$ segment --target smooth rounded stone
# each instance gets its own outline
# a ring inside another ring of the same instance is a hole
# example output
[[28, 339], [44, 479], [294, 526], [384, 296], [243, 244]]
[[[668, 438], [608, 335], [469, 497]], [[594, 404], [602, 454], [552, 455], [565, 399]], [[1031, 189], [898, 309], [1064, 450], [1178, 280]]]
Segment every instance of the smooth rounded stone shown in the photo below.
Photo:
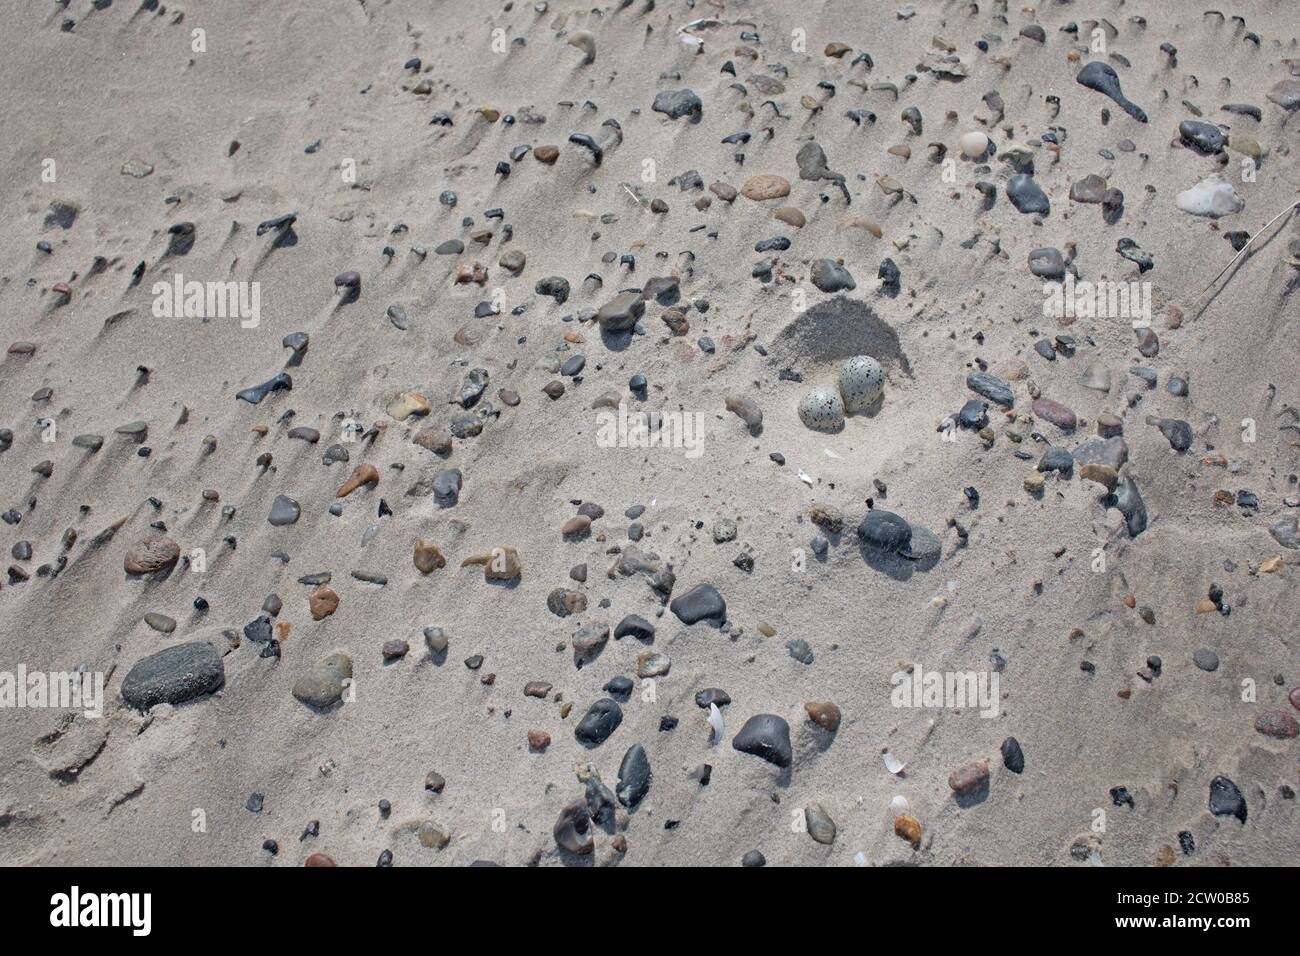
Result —
[[670, 610], [685, 624], [690, 625], [705, 620], [720, 626], [726, 617], [726, 604], [721, 594], [711, 584], [701, 583], [674, 599], [670, 604]]
[[352, 660], [347, 654], [335, 653], [326, 657], [298, 679], [293, 685], [292, 694], [299, 701], [318, 710], [330, 708], [341, 700], [353, 673]]
[[278, 495], [274, 500], [268, 516], [268, 522], [274, 526], [282, 526], [294, 524], [299, 518], [301, 511], [299, 503], [286, 495]]
[[1005, 767], [1012, 772], [1018, 774], [1023, 773], [1025, 764], [1023, 751], [1017, 739], [1013, 737], [1008, 737], [1003, 742], [1000, 749]]
[[793, 755], [789, 734], [789, 725], [782, 717], [772, 714], [756, 714], [748, 719], [739, 732], [733, 739], [732, 746], [737, 751], [759, 757], [779, 767], [788, 768], [792, 765]]
[[942, 554], [942, 541], [936, 534], [929, 529], [919, 524], [910, 524], [911, 536], [909, 543], [899, 554], [904, 557], [915, 562], [923, 569], [927, 569], [937, 563]]
[[623, 717], [621, 708], [613, 699], [603, 698], [594, 702], [575, 729], [575, 736], [582, 744], [594, 747], [603, 743], [622, 722]]
[[[431, 426], [422, 429], [412, 438], [413, 443], [418, 445], [435, 454], [444, 456], [450, 454], [453, 448], [451, 435], [447, 431]], [[343, 458], [336, 460], [347, 461], [346, 453]]]
[[508, 250], [501, 255], [498, 261], [500, 265], [513, 275], [517, 275], [524, 269], [527, 259], [526, 255], [522, 251], [516, 250]]
[[1010, 387], [999, 378], [989, 373], [981, 371], [972, 371], [967, 377], [966, 381], [967, 387], [993, 402], [1007, 408], [1014, 407], [1014, 395]]
[[642, 678], [665, 676], [671, 670], [671, 658], [666, 654], [648, 650], [640, 653], [637, 658], [637, 677]]
[[977, 793], [988, 785], [989, 779], [989, 769], [987, 760], [969, 762], [959, 767], [950, 773], [948, 783], [953, 792], [960, 796], [970, 796]]
[[833, 844], [837, 833], [836, 825], [821, 803], [811, 802], [805, 806], [805, 820], [807, 831], [814, 841], [824, 845]]
[[570, 283], [562, 277], [556, 276], [550, 276], [539, 280], [535, 285], [534, 290], [537, 295], [550, 297], [558, 304], [562, 304], [567, 301], [570, 291]]
[[789, 195], [791, 187], [789, 181], [780, 176], [771, 174], [761, 174], [748, 178], [740, 189], [740, 193], [747, 198], [756, 201], [763, 201], [785, 197]]
[[[1136, 336], [1138, 351], [1145, 357], [1155, 357], [1159, 351], [1159, 340], [1155, 331], [1149, 328], [1136, 330]], [[1154, 388], [1154, 378], [1149, 384]], [[1133, 370], [1131, 370], [1133, 374], [1141, 374]]]
[[1077, 426], [1078, 422], [1075, 413], [1065, 405], [1047, 398], [1040, 398], [1033, 402], [1032, 409], [1035, 416], [1051, 423], [1066, 432], [1073, 431]]
[[1175, 451], [1184, 452], [1191, 447], [1194, 437], [1190, 424], [1182, 420], [1162, 418], [1149, 415], [1146, 419], [1147, 424], [1158, 428]]
[[987, 412], [989, 403], [976, 399], [972, 399], [965, 402], [957, 414], [957, 421], [960, 427], [971, 429], [981, 429], [988, 423]]
[[600, 307], [596, 314], [596, 320], [602, 329], [609, 331], [624, 331], [632, 329], [644, 314], [645, 300], [642, 295], [636, 292], [622, 292]]
[[842, 291], [851, 291], [856, 288], [856, 284], [852, 276], [844, 266], [835, 260], [827, 258], [813, 260], [810, 270], [810, 280], [816, 288], [825, 293], [829, 294]]
[[192, 642], [167, 648], [141, 659], [130, 669], [122, 683], [121, 694], [126, 704], [141, 710], [146, 710], [160, 703], [177, 705], [214, 691], [224, 685], [225, 673], [221, 654], [208, 642]]
[[720, 708], [729, 705], [732, 701], [730, 695], [725, 691], [719, 688], [707, 688], [696, 693], [694, 699], [696, 706], [702, 709], [709, 709], [712, 704]]
[[436, 627], [431, 627], [423, 629], [423, 635], [426, 646], [430, 652], [435, 658], [445, 654], [449, 645], [449, 639], [444, 630]]
[[1047, 361], [1056, 361], [1056, 353], [1051, 341], [1045, 337], [1037, 339], [1033, 347], [1037, 353]]
[[1037, 471], [1043, 473], [1054, 471], [1067, 475], [1072, 472], [1075, 464], [1073, 457], [1069, 450], [1059, 446], [1053, 446], [1048, 448], [1037, 465]]
[[1248, 809], [1244, 797], [1235, 783], [1227, 776], [1219, 775], [1212, 779], [1209, 790], [1208, 809], [1216, 816], [1234, 816], [1244, 825], [1247, 819]]
[[1195, 651], [1192, 656], [1193, 664], [1205, 672], [1213, 672], [1217, 670], [1220, 664], [1220, 660], [1217, 654], [1211, 650], [1202, 648]]
[[350, 458], [348, 451], [342, 445], [334, 444], [328, 447], [322, 458], [323, 463], [327, 466], [340, 462], [347, 462]]
[[93, 453], [98, 451], [102, 447], [104, 440], [102, 436], [93, 434], [76, 435], [72, 440], [72, 446], [86, 449]]
[[1224, 148], [1224, 137], [1222, 131], [1215, 125], [1201, 121], [1191, 120], [1184, 120], [1179, 125], [1178, 129], [1180, 137], [1185, 144], [1207, 154], [1219, 153]]
[[702, 116], [703, 105], [698, 95], [692, 89], [686, 88], [681, 90], [671, 91], [663, 91], [656, 94], [651, 110], [663, 114], [674, 120], [683, 117], [690, 117], [692, 123], [698, 123]]
[[833, 733], [837, 731], [840, 725], [842, 717], [840, 708], [832, 702], [807, 702], [804, 706], [809, 719], [827, 731]]
[[1128, 447], [1121, 435], [1106, 438], [1098, 437], [1090, 438], [1073, 450], [1073, 457], [1078, 465], [1098, 464], [1119, 473], [1128, 459]]
[[859, 355], [850, 358], [840, 365], [838, 379], [838, 385], [846, 413], [854, 413], [868, 408], [879, 399], [883, 391], [884, 373], [878, 361], [871, 356]]
[[1269, 533], [1280, 546], [1294, 550], [1300, 550], [1300, 517], [1294, 515], [1287, 517], [1283, 517], [1269, 526]]
[[1294, 79], [1285, 79], [1279, 81], [1271, 87], [1266, 96], [1269, 101], [1274, 103], [1286, 111], [1292, 112], [1300, 108], [1300, 80]]
[[743, 855], [741, 865], [747, 868], [756, 868], [765, 866], [766, 862], [765, 856], [759, 850], [750, 850]]
[[432, 490], [435, 501], [440, 508], [450, 508], [457, 504], [462, 485], [462, 476], [459, 469], [448, 469], [439, 473], [433, 481]]
[[741, 418], [745, 423], [752, 435], [756, 435], [762, 430], [763, 414], [755, 401], [751, 397], [740, 395], [730, 395], [725, 398], [725, 405], [726, 409]]
[[639, 744], [634, 744], [625, 754], [620, 764], [616, 792], [618, 802], [628, 809], [632, 809], [643, 800], [649, 791], [652, 780], [651, 768], [645, 749]]
[[1066, 271], [1064, 259], [1061, 252], [1054, 247], [1045, 247], [1033, 250], [1029, 253], [1028, 262], [1030, 270], [1033, 275], [1058, 281], [1063, 279]]
[[655, 628], [653, 624], [636, 614], [629, 614], [624, 617], [614, 629], [614, 637], [617, 640], [627, 636], [646, 642], [652, 642], [655, 635]]
[[590, 531], [592, 520], [589, 515], [579, 514], [567, 520], [561, 528], [562, 538], [579, 538], [587, 536]]
[[533, 151], [533, 155], [536, 160], [547, 165], [552, 165], [557, 161], [560, 153], [559, 148], [553, 145], [538, 145]]
[[124, 570], [127, 575], [141, 575], [158, 573], [170, 569], [180, 557], [180, 546], [174, 541], [165, 537], [156, 537], [138, 542], [129, 549], [124, 558]]
[[806, 223], [806, 218], [800, 210], [794, 207], [787, 206], [778, 208], [773, 214], [774, 218], [795, 228], [802, 228]]
[[989, 137], [983, 131], [973, 130], [962, 134], [958, 141], [959, 150], [965, 158], [973, 160], [981, 159], [988, 150], [990, 145]]
[[845, 407], [838, 389], [834, 385], [822, 384], [813, 388], [799, 401], [798, 414], [805, 427], [822, 432], [836, 432], [844, 426]]
[[556, 588], [549, 592], [547, 599], [548, 609], [557, 616], [563, 618], [572, 614], [581, 613], [586, 610], [587, 602], [585, 595], [580, 592], [563, 588]]
[[168, 634], [173, 632], [176, 627], [176, 621], [172, 618], [160, 613], [154, 612], [147, 612], [144, 617], [145, 623], [152, 629], [161, 633]]
[[1278, 739], [1286, 739], [1295, 738], [1300, 732], [1300, 723], [1290, 714], [1281, 710], [1271, 710], [1260, 714], [1255, 720], [1254, 727], [1257, 732]]
[[1179, 209], [1192, 215], [1216, 218], [1237, 213], [1245, 209], [1245, 201], [1237, 193], [1232, 183], [1219, 174], [1214, 174], [1191, 187], [1178, 193], [1176, 197], [1176, 204]]
[[431, 408], [427, 399], [418, 393], [407, 391], [399, 394], [386, 406], [386, 414], [398, 421], [402, 421], [413, 415], [423, 416], [429, 414]]
[[1107, 180], [1095, 174], [1089, 174], [1071, 184], [1070, 199], [1075, 202], [1097, 204], [1102, 203], [1108, 187]]
[[1050, 202], [1047, 196], [1030, 175], [1021, 173], [1011, 178], [1006, 185], [1007, 197], [1018, 211], [1025, 214], [1050, 214]]
[[1118, 482], [1118, 474], [1116, 470], [1106, 465], [1094, 463], [1088, 463], [1081, 466], [1079, 472], [1081, 478], [1093, 481], [1104, 486], [1108, 492], [1113, 492]]
[[406, 640], [395, 639], [384, 642], [381, 648], [381, 655], [385, 661], [391, 661], [400, 659], [406, 656], [409, 652], [409, 644]]
[[313, 428], [303, 426], [299, 426], [289, 430], [288, 437], [292, 439], [302, 440], [310, 444], [315, 444], [320, 440], [320, 435], [319, 431]]
[[1100, 362], [1094, 362], [1086, 366], [1080, 377], [1080, 384], [1087, 389], [1103, 392], [1109, 392], [1112, 386], [1112, 377], [1110, 369]]
[[907, 550], [911, 544], [912, 527], [906, 520], [894, 513], [880, 509], [874, 509], [868, 513], [857, 529], [858, 538], [865, 545], [875, 550], [890, 553], [898, 553]]
[[322, 587], [314, 590], [309, 597], [309, 609], [313, 619], [319, 621], [331, 615], [337, 610], [339, 603], [339, 595], [330, 588]]
[[568, 377], [574, 377], [580, 374], [584, 369], [586, 362], [585, 356], [579, 353], [569, 357], [561, 366], [561, 374]]
[[435, 247], [434, 252], [438, 255], [458, 255], [464, 252], [464, 243], [456, 239], [449, 239]]
[[1141, 108], [1124, 96], [1118, 76], [1112, 66], [1102, 61], [1092, 61], [1085, 65], [1076, 76], [1076, 82], [1089, 89], [1100, 92], [1109, 97], [1131, 116], [1143, 124], [1147, 122], [1147, 115]]
[[591, 832], [591, 816], [585, 798], [579, 798], [563, 807], [553, 827], [553, 836], [558, 847], [569, 853], [581, 855], [588, 855], [594, 852], [594, 842]]

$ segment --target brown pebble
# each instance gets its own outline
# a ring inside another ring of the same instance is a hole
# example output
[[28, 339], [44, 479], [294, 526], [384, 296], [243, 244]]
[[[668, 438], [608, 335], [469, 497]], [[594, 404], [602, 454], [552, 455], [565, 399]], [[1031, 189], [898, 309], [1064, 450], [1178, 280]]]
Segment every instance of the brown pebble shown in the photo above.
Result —
[[832, 702], [809, 702], [804, 705], [809, 717], [812, 721], [830, 732], [835, 732], [839, 727], [841, 720], [841, 712], [838, 706]]
[[577, 538], [587, 535], [590, 531], [591, 524], [592, 520], [590, 516], [581, 514], [573, 517], [566, 521], [561, 530], [563, 538]]
[[790, 183], [782, 177], [770, 174], [752, 176], [742, 186], [740, 192], [747, 198], [757, 201], [763, 201], [788, 196], [790, 192]]
[[363, 485], [373, 485], [378, 483], [380, 478], [378, 471], [373, 464], [365, 463], [355, 467], [350, 477], [336, 492], [336, 498], [346, 497], [350, 493]]
[[552, 145], [544, 145], [536, 147], [533, 151], [533, 154], [536, 160], [548, 165], [554, 164], [558, 158], [559, 154], [559, 148]]
[[414, 548], [414, 564], [421, 574], [428, 574], [435, 570], [440, 569], [446, 566], [445, 556], [437, 546], [422, 539], [417, 539]]
[[538, 751], [545, 750], [551, 743], [551, 737], [546, 731], [535, 729], [530, 729], [527, 733], [528, 744], [531, 750]]
[[440, 793], [444, 790], [446, 783], [445, 778], [440, 774], [435, 771], [430, 771], [426, 776], [424, 785], [427, 792]]
[[333, 614], [337, 609], [339, 602], [339, 597], [336, 592], [329, 588], [322, 587], [315, 590], [311, 593], [309, 600], [309, 606], [313, 619], [318, 621]]
[[179, 544], [172, 540], [162, 536], [139, 542], [130, 548], [124, 558], [124, 569], [127, 574], [136, 575], [151, 574], [165, 569], [175, 564], [180, 554]]
[[951, 773], [948, 780], [950, 788], [956, 793], [964, 796], [972, 794], [988, 784], [989, 776], [988, 760], [970, 762], [958, 768]]
[[894, 819], [894, 831], [897, 836], [906, 840], [915, 847], [919, 846], [923, 832], [923, 828], [917, 819], [903, 813]]
[[1053, 400], [1045, 398], [1039, 398], [1033, 402], [1032, 408], [1034, 415], [1052, 423], [1064, 431], [1073, 431], [1077, 426], [1077, 418], [1074, 412], [1066, 406]]
[[324, 853], [314, 853], [305, 860], [304, 866], [309, 867], [336, 867], [337, 865], [333, 859]]

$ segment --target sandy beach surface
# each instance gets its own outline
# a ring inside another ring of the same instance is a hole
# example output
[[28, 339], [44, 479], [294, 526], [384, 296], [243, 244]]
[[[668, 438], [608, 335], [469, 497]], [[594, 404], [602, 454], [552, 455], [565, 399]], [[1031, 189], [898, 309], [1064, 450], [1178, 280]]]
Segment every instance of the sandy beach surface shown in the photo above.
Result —
[[[0, 42], [6, 131], [0, 138], [0, 490], [0, 863], [44, 865], [691, 865], [1291, 866], [1298, 858], [1300, 515], [1300, 24], [1293, 2], [857, 2], [830, 0], [198, 3], [8, 3]], [[98, 708], [48, 706], [30, 675], [103, 675]]]

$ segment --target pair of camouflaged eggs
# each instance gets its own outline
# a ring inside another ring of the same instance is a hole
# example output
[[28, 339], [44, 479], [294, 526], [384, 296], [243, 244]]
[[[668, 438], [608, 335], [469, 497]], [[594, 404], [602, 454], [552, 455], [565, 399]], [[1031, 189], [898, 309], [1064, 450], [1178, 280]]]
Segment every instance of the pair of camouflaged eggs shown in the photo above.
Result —
[[838, 385], [825, 384], [816, 386], [801, 399], [798, 408], [800, 418], [807, 427], [814, 430], [828, 432], [838, 431], [843, 426], [846, 413], [858, 412], [872, 405], [883, 392], [884, 374], [879, 363], [871, 356], [860, 355], [847, 359], [839, 368]]

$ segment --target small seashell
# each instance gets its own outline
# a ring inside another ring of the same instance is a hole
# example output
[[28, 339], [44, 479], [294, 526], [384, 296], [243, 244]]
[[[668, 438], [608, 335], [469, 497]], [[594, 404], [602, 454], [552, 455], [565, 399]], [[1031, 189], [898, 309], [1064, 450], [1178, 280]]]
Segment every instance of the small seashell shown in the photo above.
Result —
[[896, 775], [901, 774], [905, 768], [905, 763], [899, 761], [889, 750], [885, 750], [882, 754], [885, 766], [889, 773]]
[[708, 717], [708, 721], [712, 729], [712, 734], [710, 740], [710, 745], [716, 745], [723, 739], [724, 731], [724, 723], [722, 715], [716, 704], [711, 702]]

